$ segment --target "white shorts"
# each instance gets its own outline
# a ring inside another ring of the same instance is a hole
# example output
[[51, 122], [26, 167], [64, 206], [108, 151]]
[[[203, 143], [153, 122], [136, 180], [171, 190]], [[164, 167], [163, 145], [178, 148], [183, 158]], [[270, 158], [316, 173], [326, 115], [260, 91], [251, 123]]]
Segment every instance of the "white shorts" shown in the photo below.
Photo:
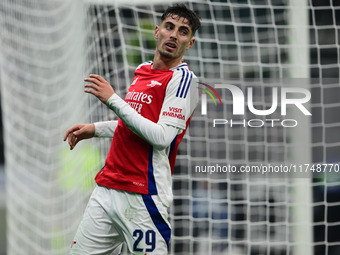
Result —
[[153, 196], [111, 189], [97, 185], [91, 196], [82, 220], [79, 226], [70, 250], [70, 255], [109, 255], [113, 254], [118, 255], [121, 249], [122, 243], [125, 242], [130, 253], [134, 255], [167, 255], [171, 233], [170, 225], [167, 219], [168, 215], [166, 206], [161, 203], [157, 195]]

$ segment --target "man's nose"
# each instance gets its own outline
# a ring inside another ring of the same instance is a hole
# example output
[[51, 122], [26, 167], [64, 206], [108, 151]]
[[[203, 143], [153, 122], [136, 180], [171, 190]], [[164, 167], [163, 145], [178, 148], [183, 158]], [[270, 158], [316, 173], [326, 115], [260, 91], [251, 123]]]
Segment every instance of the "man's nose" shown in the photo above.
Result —
[[174, 40], [175, 42], [177, 39], [177, 31], [174, 29], [170, 35], [170, 39]]

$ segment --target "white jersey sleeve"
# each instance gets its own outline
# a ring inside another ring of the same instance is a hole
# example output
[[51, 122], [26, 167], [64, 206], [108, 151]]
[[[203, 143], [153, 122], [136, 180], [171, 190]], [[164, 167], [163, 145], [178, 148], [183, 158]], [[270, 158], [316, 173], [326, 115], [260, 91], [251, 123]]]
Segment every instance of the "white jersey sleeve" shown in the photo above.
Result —
[[170, 125], [155, 123], [145, 118], [139, 114], [127, 103], [116, 94], [113, 94], [106, 103], [107, 106], [116, 113], [118, 117], [122, 120], [131, 131], [148, 142], [154, 147], [159, 149], [163, 149], [167, 147], [171, 143], [178, 132], [178, 129], [175, 127]]
[[114, 134], [114, 132], [118, 124], [118, 123], [117, 119], [116, 121], [110, 121], [96, 122], [94, 123], [95, 129], [94, 137], [107, 138], [112, 138]]
[[198, 102], [198, 93], [197, 84], [198, 80], [194, 73], [187, 69], [180, 69], [175, 71], [172, 78], [167, 86], [165, 98], [162, 107], [158, 123], [161, 124], [165, 124], [173, 126], [183, 130], [186, 128], [186, 124], [188, 120], [191, 116]]

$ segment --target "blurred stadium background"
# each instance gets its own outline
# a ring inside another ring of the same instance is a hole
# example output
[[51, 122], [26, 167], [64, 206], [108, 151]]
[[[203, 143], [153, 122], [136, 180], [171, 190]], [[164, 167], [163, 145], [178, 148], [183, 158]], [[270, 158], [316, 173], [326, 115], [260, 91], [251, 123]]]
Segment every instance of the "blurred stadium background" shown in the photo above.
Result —
[[[96, 72], [107, 78], [122, 95], [132, 79], [133, 71], [137, 64], [150, 59], [153, 54], [153, 26], [166, 6], [160, 1], [147, 1], [131, 1], [132, 6], [120, 1], [70, 0], [2, 0], [0, 4], [0, 73], [2, 114], [0, 148], [0, 255], [12, 255], [65, 254], [81, 216], [89, 194], [94, 185], [93, 176], [100, 168], [107, 152], [109, 141], [96, 141], [84, 144], [70, 154], [66, 145], [62, 143], [62, 136], [67, 127], [76, 122], [89, 122], [115, 118], [96, 99], [83, 95], [82, 82], [85, 73]], [[189, 132], [180, 149], [174, 179], [174, 204], [170, 213], [173, 230], [172, 252], [176, 254], [293, 255], [340, 255], [340, 174], [311, 179], [303, 186], [306, 200], [301, 203], [305, 220], [302, 227], [304, 238], [297, 238], [291, 229], [297, 227], [292, 221], [292, 211], [299, 211], [290, 190], [296, 188], [287, 180], [266, 179], [258, 181], [227, 178], [223, 175], [208, 176], [194, 172], [194, 166], [228, 162], [238, 164], [291, 162], [290, 153], [295, 152], [286, 130], [282, 128], [266, 129], [240, 129], [221, 127], [216, 131], [210, 128], [211, 118], [228, 117], [231, 96], [220, 90], [225, 108], [217, 110], [211, 101], [208, 106], [208, 116], [195, 115]], [[296, 1], [274, 0], [185, 1], [202, 16], [202, 29], [198, 32], [196, 45], [185, 58], [197, 75], [210, 84], [231, 79], [257, 78], [263, 81], [267, 78], [305, 78], [316, 78], [310, 89], [312, 93], [311, 108], [313, 116], [310, 122], [305, 124], [305, 134], [298, 134], [309, 143], [301, 143], [303, 150], [310, 152], [306, 160], [313, 163], [340, 163], [340, 88], [339, 83], [340, 71], [340, 2], [336, 0], [314, 0]], [[268, 107], [265, 88], [261, 87], [254, 98], [260, 107]], [[298, 43], [297, 63], [291, 52], [293, 43]], [[302, 19], [292, 24], [291, 12], [300, 9], [296, 15]], [[297, 27], [303, 28], [294, 36], [289, 32]], [[303, 253], [293, 253], [300, 244], [304, 249]]]

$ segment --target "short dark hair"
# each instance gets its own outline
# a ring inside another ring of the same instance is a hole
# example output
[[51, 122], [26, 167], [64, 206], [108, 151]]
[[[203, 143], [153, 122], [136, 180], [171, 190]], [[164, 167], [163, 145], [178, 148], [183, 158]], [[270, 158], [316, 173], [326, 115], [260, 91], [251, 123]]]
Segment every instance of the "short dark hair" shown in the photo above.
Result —
[[167, 8], [161, 17], [161, 21], [163, 21], [168, 17], [172, 15], [177, 15], [180, 17], [185, 18], [188, 20], [191, 27], [192, 33], [193, 36], [197, 30], [201, 26], [200, 17], [193, 11], [183, 4], [175, 4], [177, 5], [170, 6]]

